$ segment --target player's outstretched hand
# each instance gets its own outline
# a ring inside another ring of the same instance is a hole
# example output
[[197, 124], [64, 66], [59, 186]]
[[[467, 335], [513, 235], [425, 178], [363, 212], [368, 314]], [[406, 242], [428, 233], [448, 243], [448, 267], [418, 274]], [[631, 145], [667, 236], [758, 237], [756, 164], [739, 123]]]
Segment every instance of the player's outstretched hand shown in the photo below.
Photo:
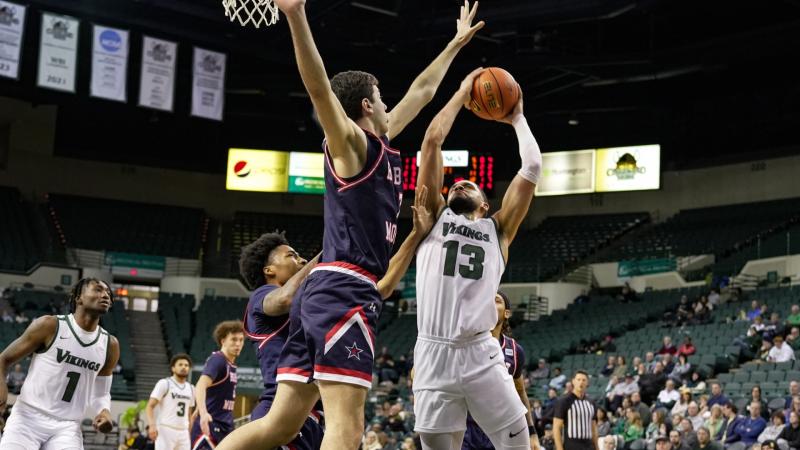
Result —
[[499, 122], [507, 123], [508, 124], [512, 124], [514, 119], [518, 116], [524, 115], [523, 106], [523, 96], [521, 87], [517, 84], [519, 91], [519, 99], [513, 110], [505, 117], [497, 120]]
[[414, 205], [411, 207], [413, 211], [413, 229], [423, 236], [427, 235], [430, 230], [433, 226], [435, 221], [434, 216], [431, 211], [427, 208], [428, 188], [424, 185], [417, 188], [415, 194]]
[[152, 426], [148, 428], [148, 436], [150, 440], [154, 441], [156, 440], [158, 435], [158, 431], [155, 426]]
[[304, 8], [306, 1], [304, 0], [274, 0], [275, 5], [285, 14]]
[[475, 78], [484, 70], [483, 67], [479, 67], [468, 74], [462, 81], [457, 92], [456, 91], [456, 96], [459, 96], [460, 102], [464, 105], [466, 109], [471, 109], [471, 94]]
[[477, 31], [484, 27], [485, 23], [483, 20], [474, 25], [471, 24], [476, 15], [478, 4], [477, 0], [470, 9], [469, 0], [465, 0], [463, 5], [460, 10], [460, 16], [457, 20], [457, 32], [453, 40], [458, 47], [462, 47], [470, 41]]
[[103, 411], [94, 418], [93, 425], [94, 429], [98, 431], [106, 434], [112, 431], [113, 427], [113, 423], [107, 412]]

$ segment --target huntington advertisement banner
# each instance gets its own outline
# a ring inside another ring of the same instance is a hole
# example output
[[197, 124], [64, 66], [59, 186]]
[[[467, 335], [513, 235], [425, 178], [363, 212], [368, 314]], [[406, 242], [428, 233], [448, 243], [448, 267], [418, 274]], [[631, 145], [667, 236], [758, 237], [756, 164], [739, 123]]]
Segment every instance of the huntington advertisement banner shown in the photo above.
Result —
[[194, 46], [193, 63], [193, 81], [191, 115], [221, 121], [223, 113], [224, 99], [224, 89], [226, 58], [225, 54], [204, 49]]
[[68, 92], [75, 92], [75, 78], [78, 42], [79, 20], [72, 17], [43, 12], [42, 17], [37, 86]]
[[594, 150], [581, 150], [577, 151], [553, 152], [543, 153], [542, 175], [536, 187], [536, 196], [542, 196], [572, 194], [593, 192], [595, 187], [594, 179], [595, 165], [595, 159]]
[[25, 6], [20, 5], [6, 1], [0, 0], [0, 76], [17, 79], [19, 75], [19, 66], [26, 10]]
[[90, 96], [125, 102], [127, 98], [126, 93], [126, 85], [129, 39], [129, 31], [97, 25], [93, 26], [92, 65]]
[[144, 36], [139, 103], [140, 106], [173, 112], [173, 105], [176, 61], [177, 53], [177, 43], [152, 37]]

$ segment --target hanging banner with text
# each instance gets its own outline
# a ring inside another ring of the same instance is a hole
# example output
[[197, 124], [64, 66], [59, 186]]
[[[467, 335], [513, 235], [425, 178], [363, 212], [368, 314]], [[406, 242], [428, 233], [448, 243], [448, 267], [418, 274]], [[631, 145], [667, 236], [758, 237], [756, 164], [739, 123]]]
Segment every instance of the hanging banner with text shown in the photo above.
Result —
[[145, 36], [143, 42], [143, 52], [139, 102], [140, 106], [169, 111], [173, 111], [173, 102], [177, 48], [177, 43]]
[[0, 0], [0, 76], [18, 79], [19, 71], [19, 65], [25, 18], [26, 7], [9, 2]]
[[623, 260], [618, 263], [618, 277], [623, 278], [635, 276], [659, 273], [674, 271], [677, 267], [675, 260], [670, 258], [665, 258], [661, 259], [633, 260]]
[[222, 121], [224, 102], [224, 85], [226, 62], [226, 54], [199, 48], [194, 46], [193, 63], [193, 81], [191, 115]]
[[43, 12], [42, 17], [41, 37], [39, 54], [38, 75], [37, 85], [41, 87], [70, 92], [75, 92], [75, 78], [78, 42], [79, 20], [72, 17]]
[[92, 63], [90, 96], [125, 102], [126, 98], [126, 83], [129, 41], [129, 31], [97, 25], [93, 26]]

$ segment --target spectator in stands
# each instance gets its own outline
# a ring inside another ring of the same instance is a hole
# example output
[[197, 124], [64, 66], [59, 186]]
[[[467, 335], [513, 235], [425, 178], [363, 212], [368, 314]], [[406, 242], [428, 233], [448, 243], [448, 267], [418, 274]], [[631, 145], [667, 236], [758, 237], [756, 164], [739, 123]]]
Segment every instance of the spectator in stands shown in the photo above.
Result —
[[756, 442], [758, 437], [767, 426], [767, 422], [761, 415], [761, 403], [757, 401], [750, 402], [750, 414], [739, 426], [738, 431], [742, 442], [746, 444], [748, 447]]
[[781, 335], [782, 337], [785, 333], [785, 329], [780, 319], [780, 315], [776, 312], [773, 312], [770, 316], [770, 320], [765, 326], [762, 332], [763, 338], [773, 340], [775, 336]]
[[549, 368], [546, 363], [545, 359], [539, 359], [538, 363], [537, 368], [533, 370], [530, 374], [531, 384], [536, 384], [542, 380], [546, 380], [549, 376]]
[[733, 443], [741, 441], [742, 438], [739, 431], [746, 418], [738, 414], [738, 409], [734, 404], [727, 402], [722, 407], [724, 415], [726, 419], [725, 423], [721, 428], [716, 440], [720, 441], [726, 447]]
[[625, 444], [625, 448], [629, 448], [630, 444], [634, 441], [640, 439], [644, 436], [644, 428], [641, 417], [638, 412], [631, 408], [627, 410], [627, 416], [626, 427], [622, 435]]
[[678, 349], [678, 356], [682, 355], [689, 356], [693, 355], [697, 351], [692, 341], [691, 337], [687, 335], [684, 339], [684, 341]]
[[552, 377], [548, 385], [548, 386], [557, 390], [561, 390], [564, 386], [567, 380], [566, 376], [562, 372], [561, 367], [555, 367], [553, 370], [553, 379]]
[[692, 423], [689, 419], [684, 417], [680, 420], [679, 429], [680, 432], [681, 430], [682, 440], [687, 446], [691, 447], [695, 445], [697, 441], [697, 435], [695, 431]]
[[717, 405], [722, 406], [729, 403], [728, 398], [723, 394], [722, 389], [720, 384], [715, 382], [711, 386], [711, 395], [707, 403], [708, 407], [713, 407], [713, 405]]
[[[751, 388], [751, 394], [750, 402], [756, 402], [760, 404], [760, 411], [761, 415], [765, 420], [769, 420], [769, 413], [768, 406], [767, 402], [763, 399], [761, 390], [760, 386], [757, 385]], [[749, 412], [749, 405], [746, 410]]]
[[772, 349], [773, 345], [771, 341], [764, 339], [762, 339], [760, 348], [757, 357], [758, 361], [767, 361], [769, 357], [770, 352]]
[[[693, 399], [690, 389], [682, 389], [678, 391], [679, 395], [678, 399], [672, 406], [670, 412], [672, 416], [678, 415], [683, 416], [687, 413], [690, 403], [692, 403]], [[668, 390], [671, 382], [674, 388], [674, 380], [668, 380], [667, 385]], [[663, 395], [659, 394], [659, 399], [660, 401]], [[672, 395], [667, 395], [668, 400]], [[662, 393], [666, 391], [665, 389]]]
[[794, 352], [790, 346], [785, 344], [782, 336], [778, 335], [773, 338], [774, 346], [770, 350], [767, 357], [767, 361], [778, 363], [795, 360]]
[[800, 381], [796, 380], [791, 380], [789, 384], [789, 395], [785, 399], [785, 409], [790, 409], [792, 404], [792, 400], [794, 396], [800, 396]]
[[658, 350], [657, 354], [662, 355], [668, 354], [673, 355], [677, 354], [677, 349], [673, 343], [670, 336], [664, 336], [663, 343], [662, 347]]
[[620, 355], [616, 359], [616, 363], [613, 373], [612, 371], [612, 376], [615, 376], [621, 379], [629, 373], [627, 364], [626, 363], [625, 357]]
[[[660, 391], [667, 381], [666, 376], [663, 371], [663, 367], [660, 363], [656, 363], [653, 373], [640, 375], [638, 382], [643, 401], [651, 404], [659, 395]], [[678, 395], [676, 391], [675, 395]]]
[[740, 335], [739, 337], [735, 338], [733, 343], [741, 348], [742, 355], [744, 358], [749, 360], [755, 358], [759, 349], [761, 342], [761, 338], [754, 326], [750, 326], [745, 335]]
[[705, 297], [701, 297], [700, 301], [697, 302], [695, 308], [693, 312], [693, 316], [690, 322], [693, 324], [697, 325], [709, 323], [711, 320], [711, 310]]
[[15, 364], [14, 369], [7, 375], [6, 380], [9, 392], [10, 392], [16, 395], [20, 395], [20, 390], [24, 381], [26, 377], [26, 373], [23, 369], [21, 364]]
[[683, 441], [681, 433], [678, 429], [673, 429], [669, 434], [669, 441], [673, 450], [690, 450], [690, 447]]
[[670, 380], [666, 380], [665, 388], [659, 392], [656, 403], [656, 408], [662, 407], [671, 410], [676, 403], [681, 399], [681, 394], [675, 389], [675, 385], [674, 381]]
[[656, 438], [655, 446], [655, 450], [673, 450], [672, 445], [669, 438], [669, 433], [663, 434]]
[[655, 446], [656, 440], [661, 434], [660, 433], [661, 426], [666, 423], [666, 416], [663, 409], [657, 409], [651, 413], [651, 421], [646, 427], [644, 438], [648, 448], [652, 448]]
[[789, 417], [789, 423], [784, 428], [778, 437], [778, 442], [785, 441], [789, 448], [794, 449], [800, 449], [800, 414], [792, 410]]
[[2, 313], [2, 321], [6, 323], [13, 323], [15, 318], [14, 317], [8, 309], [4, 309]]
[[634, 392], [630, 397], [631, 407], [639, 413], [642, 419], [644, 426], [648, 426], [651, 420], [650, 409], [642, 400], [639, 392]]
[[689, 379], [684, 382], [683, 387], [690, 389], [693, 395], [698, 395], [704, 393], [706, 390], [706, 384], [701, 373], [697, 371], [692, 371]]
[[753, 300], [751, 303], [751, 308], [746, 314], [746, 319], [749, 321], [754, 322], [756, 317], [759, 317], [761, 314], [761, 309], [758, 300]]
[[147, 439], [141, 434], [137, 426], [131, 426], [127, 431], [123, 442], [119, 445], [118, 450], [145, 450], [147, 443]]
[[712, 288], [709, 293], [708, 296], [708, 301], [712, 308], [712, 309], [717, 307], [720, 303], [720, 296], [719, 292], [715, 289]]
[[717, 442], [711, 439], [711, 430], [710, 430], [704, 426], [697, 428], [697, 441], [691, 450], [723, 450], [721, 445]]
[[30, 322], [30, 318], [23, 312], [18, 312], [16, 316], [15, 317], [15, 322], [19, 324], [26, 324]]
[[388, 416], [383, 420], [382, 426], [385, 431], [405, 433], [409, 431], [406, 422], [406, 413], [404, 412], [401, 404], [393, 404], [389, 410]]
[[661, 355], [661, 364], [663, 365], [665, 373], [668, 375], [671, 373], [675, 366], [675, 361], [672, 354], [668, 353]]
[[605, 409], [598, 407], [596, 411], [596, 418], [598, 438], [602, 438], [610, 434], [611, 430], [611, 424], [608, 417], [608, 414]]
[[800, 327], [800, 305], [795, 304], [791, 306], [791, 313], [787, 316], [786, 323], [788, 326], [795, 327]]
[[395, 363], [393, 357], [388, 353], [388, 349], [385, 346], [382, 352], [375, 361], [375, 367], [379, 375], [379, 382], [384, 382], [388, 381], [396, 384], [399, 380], [399, 374], [395, 368]]
[[565, 384], [564, 387], [564, 391], [563, 389], [562, 395], [565, 395], [572, 392], [573, 390], [573, 386], [572, 382], [568, 380]]
[[558, 395], [558, 393], [556, 389], [552, 387], [548, 389], [548, 394], [547, 392], [548, 397], [545, 401], [543, 405], [545, 409], [551, 408], [557, 399]]
[[[545, 450], [555, 450], [555, 445], [553, 436], [552, 425], [549, 424], [545, 426], [544, 436], [541, 441], [541, 447]], [[604, 446], [604, 450], [614, 450], [612, 449], [607, 449]], [[608, 439], [608, 436], [605, 438]]]
[[796, 412], [800, 415], [800, 395], [796, 395], [792, 397], [792, 400], [790, 406], [785, 410], [784, 415], [785, 419], [789, 419], [792, 412]]
[[771, 415], [771, 419], [769, 424], [762, 432], [758, 437], [757, 440], [760, 443], [770, 440], [777, 440], [779, 437], [785, 426], [785, 419], [783, 415], [782, 411], [777, 411]]
[[613, 355], [609, 355], [607, 359], [607, 363], [600, 372], [601, 375], [605, 377], [610, 377], [614, 371], [616, 367], [616, 359]]
[[705, 425], [705, 420], [700, 412], [700, 406], [695, 402], [693, 401], [689, 404], [686, 415], [686, 418], [691, 422], [693, 430], [696, 430]]
[[669, 321], [671, 325], [679, 326], [687, 323], [693, 312], [691, 305], [687, 296], [686, 295], [682, 295], [678, 306], [675, 312], [673, 320]]
[[[722, 407], [718, 404], [714, 404], [710, 410], [710, 414], [708, 418], [705, 422], [703, 426], [709, 431], [711, 436], [717, 436], [725, 422], [722, 411]], [[698, 439], [699, 437], [699, 429], [698, 432]]]
[[652, 352], [647, 352], [645, 355], [644, 365], [645, 365], [647, 373], [652, 373], [654, 370], [657, 362], [655, 359], [655, 354]]
[[619, 298], [623, 303], [634, 302], [639, 300], [635, 291], [631, 287], [627, 281], [623, 287]]
[[383, 446], [381, 444], [378, 439], [378, 434], [374, 431], [370, 431], [367, 432], [362, 440], [361, 450], [381, 450]]
[[786, 337], [786, 343], [795, 351], [800, 350], [800, 328], [796, 327], [792, 327], [790, 333]]
[[417, 450], [417, 446], [412, 437], [406, 437], [403, 442], [401, 446], [401, 450]]

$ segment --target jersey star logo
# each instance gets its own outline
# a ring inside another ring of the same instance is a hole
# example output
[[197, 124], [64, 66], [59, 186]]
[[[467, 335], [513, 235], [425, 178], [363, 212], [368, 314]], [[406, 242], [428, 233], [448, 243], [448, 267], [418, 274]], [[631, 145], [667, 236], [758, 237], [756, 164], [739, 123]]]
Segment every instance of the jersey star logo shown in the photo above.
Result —
[[364, 350], [358, 348], [356, 343], [355, 341], [351, 347], [345, 346], [349, 353], [348, 355], [348, 359], [353, 358], [360, 360], [360, 355]]

